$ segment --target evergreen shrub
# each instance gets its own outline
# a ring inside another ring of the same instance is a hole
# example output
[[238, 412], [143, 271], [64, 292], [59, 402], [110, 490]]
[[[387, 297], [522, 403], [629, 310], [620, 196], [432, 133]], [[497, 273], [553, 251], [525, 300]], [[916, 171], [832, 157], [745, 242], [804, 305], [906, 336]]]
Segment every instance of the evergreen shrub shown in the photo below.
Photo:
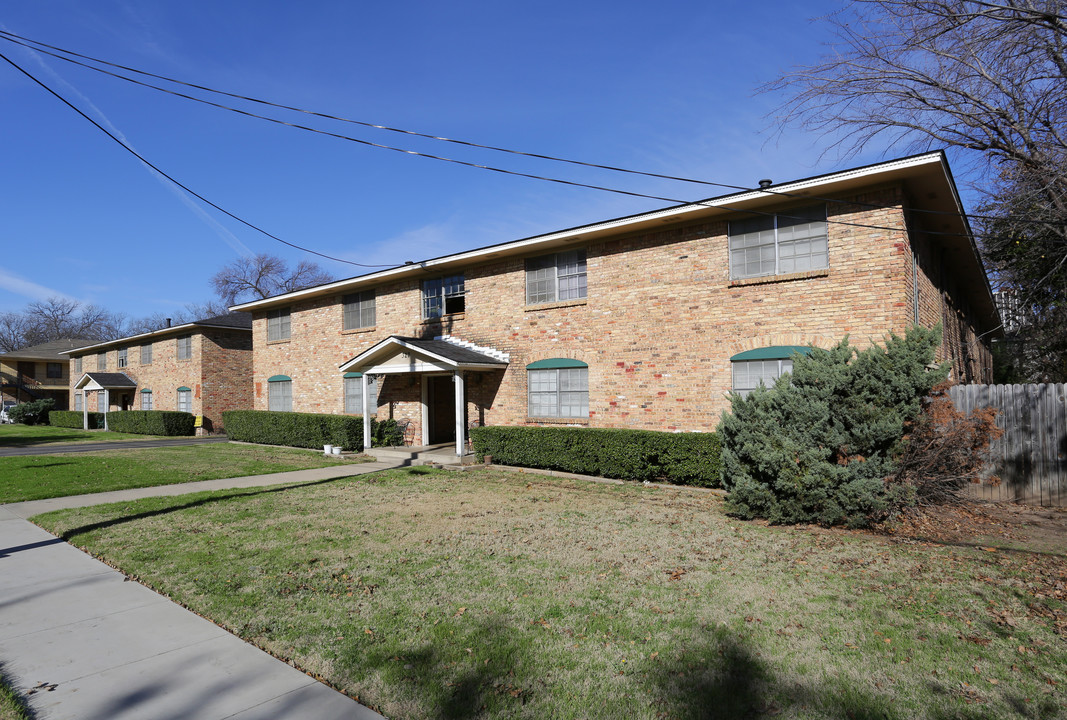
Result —
[[46, 398], [38, 400], [19, 404], [9, 409], [8, 413], [10, 418], [16, 423], [21, 423], [27, 425], [47, 425], [49, 422], [49, 413], [55, 405], [55, 400], [51, 398]]
[[108, 428], [113, 431], [135, 434], [170, 436], [189, 436], [195, 433], [195, 416], [187, 412], [148, 410], [129, 410], [108, 413], [107, 418]]
[[[358, 452], [363, 450], [363, 416], [248, 410], [223, 411], [223, 423], [228, 437], [232, 440], [263, 444], [310, 448], [321, 448], [327, 444]], [[371, 428], [372, 446], [403, 444], [403, 436], [394, 420], [378, 421], [372, 417]]]
[[847, 337], [831, 350], [813, 349], [811, 356], [794, 355], [792, 375], [783, 375], [772, 389], [758, 388], [745, 397], [731, 396], [732, 411], [724, 414], [719, 430], [722, 437], [723, 486], [729, 491], [730, 510], [745, 518], [764, 518], [775, 523], [805, 523], [866, 525], [910, 500], [907, 489], [884, 481], [894, 473], [906, 430], [920, 413], [922, 399], [948, 375], [948, 365], [932, 365], [941, 339], [941, 330], [912, 327], [903, 338], [891, 334], [883, 345], [859, 352], [849, 345]]
[[720, 445], [717, 433], [674, 433], [640, 430], [570, 427], [487, 426], [470, 429], [474, 453], [481, 459], [490, 454], [494, 463], [568, 472], [637, 481], [660, 481], [706, 487], [718, 487], [720, 476]]
[[[48, 415], [48, 421], [50, 425], [60, 427], [82, 429], [84, 419], [82, 411], [75, 411], [69, 410], [63, 411], [51, 410]], [[99, 429], [103, 428], [103, 414], [99, 412], [88, 412], [88, 429]]]

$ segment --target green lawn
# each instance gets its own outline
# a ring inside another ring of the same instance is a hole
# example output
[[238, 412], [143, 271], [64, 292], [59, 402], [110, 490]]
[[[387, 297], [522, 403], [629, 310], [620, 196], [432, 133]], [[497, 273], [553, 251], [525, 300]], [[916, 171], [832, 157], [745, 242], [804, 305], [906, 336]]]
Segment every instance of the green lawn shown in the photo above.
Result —
[[137, 440], [156, 439], [152, 436], [97, 430], [89, 431], [68, 428], [47, 426], [30, 426], [19, 424], [0, 424], [0, 447], [27, 447], [40, 445], [85, 442], [99, 442], [117, 440]]
[[459, 473], [414, 468], [308, 486], [227, 491], [51, 513], [34, 520], [238, 634], [394, 718], [883, 718], [1048, 718], [1065, 716], [1065, 627], [1055, 624], [1064, 604], [1045, 580], [1067, 580], [1063, 549], [1043, 554], [907, 541], [855, 532], [803, 527], [771, 527], [727, 517], [717, 496], [693, 491], [609, 485], [487, 470]]
[[0, 457], [0, 503], [6, 503], [99, 492], [278, 472], [338, 465], [346, 462], [304, 450], [260, 447], [222, 443], [159, 448], [29, 456]]
[[0, 720], [28, 720], [32, 717], [29, 713], [25, 700], [10, 684], [2, 672], [2, 664], [0, 664]]

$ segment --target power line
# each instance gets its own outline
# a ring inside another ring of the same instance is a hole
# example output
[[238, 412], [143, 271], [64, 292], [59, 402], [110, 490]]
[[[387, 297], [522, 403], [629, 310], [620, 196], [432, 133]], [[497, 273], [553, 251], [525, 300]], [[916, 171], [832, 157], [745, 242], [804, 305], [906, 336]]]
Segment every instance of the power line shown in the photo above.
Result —
[[[379, 144], [288, 122], [212, 102], [128, 77], [72, 59], [74, 57], [148, 77], [222, 96], [335, 121], [479, 149], [615, 172], [742, 191], [754, 191], [751, 187], [637, 170], [500, 147], [357, 120], [260, 99], [184, 81], [97, 58], [0, 30], [0, 38], [50, 56], [118, 79], [196, 102], [266, 121], [376, 147], [458, 164], [540, 180], [561, 183], [687, 205], [687, 201], [629, 192], [501, 169]], [[766, 194], [843, 204], [874, 209], [891, 209], [893, 206], [784, 192], [770, 188], [759, 188]], [[972, 215], [968, 217], [980, 220], [994, 220], [1007, 219], [1026, 224], [1053, 226], [1067, 226], [1067, 222], [1035, 219], [1023, 216], [998, 216]], [[907, 208], [911, 212], [931, 215], [958, 216], [955, 212], [915, 208]], [[968, 236], [960, 233], [935, 233], [931, 234]], [[994, 236], [978, 233], [984, 237]], [[39, 48], [49, 48], [52, 52]]]

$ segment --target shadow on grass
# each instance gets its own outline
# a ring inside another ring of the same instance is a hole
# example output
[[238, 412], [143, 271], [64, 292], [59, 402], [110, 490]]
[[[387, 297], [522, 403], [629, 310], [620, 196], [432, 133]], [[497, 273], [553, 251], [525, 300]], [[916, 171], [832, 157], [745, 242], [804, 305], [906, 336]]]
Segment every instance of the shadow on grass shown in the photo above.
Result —
[[[349, 478], [354, 476], [345, 476], [295, 484], [243, 489], [223, 495], [215, 495], [157, 509], [118, 517], [68, 529], [58, 536], [64, 541], [70, 541], [79, 535], [139, 520], [166, 515], [171, 513], [234, 499], [251, 497], [328, 484]], [[154, 499], [167, 499], [165, 498], [150, 498]]]
[[444, 720], [561, 714], [574, 717], [605, 718], [636, 714], [683, 720], [700, 720], [775, 717], [779, 714], [857, 720], [901, 720], [902, 716], [889, 705], [889, 698], [840, 682], [817, 686], [785, 681], [737, 635], [724, 630], [708, 629], [685, 646], [655, 659], [639, 660], [622, 674], [604, 679], [596, 696], [590, 693], [590, 683], [577, 679], [570, 687], [554, 668], [540, 665], [531, 648], [539, 643], [523, 629], [486, 622], [463, 634], [462, 639], [439, 643], [430, 642], [394, 656], [395, 646], [361, 651], [354, 647], [341, 661], [356, 673], [373, 668], [398, 698], [410, 699], [419, 708], [410, 713]]
[[13, 720], [32, 720], [37, 717], [27, 702], [24, 695], [16, 686], [1, 660], [0, 662], [0, 717], [9, 718]]

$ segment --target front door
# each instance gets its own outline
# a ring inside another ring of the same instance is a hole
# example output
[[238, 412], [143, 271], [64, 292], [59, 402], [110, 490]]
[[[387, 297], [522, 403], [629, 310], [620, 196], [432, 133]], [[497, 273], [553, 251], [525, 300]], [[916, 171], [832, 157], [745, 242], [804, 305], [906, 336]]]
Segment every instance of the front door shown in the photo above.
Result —
[[435, 444], [449, 442], [455, 442], [455, 393], [452, 376], [428, 376], [427, 381], [427, 396], [429, 427], [428, 437], [430, 444]]

